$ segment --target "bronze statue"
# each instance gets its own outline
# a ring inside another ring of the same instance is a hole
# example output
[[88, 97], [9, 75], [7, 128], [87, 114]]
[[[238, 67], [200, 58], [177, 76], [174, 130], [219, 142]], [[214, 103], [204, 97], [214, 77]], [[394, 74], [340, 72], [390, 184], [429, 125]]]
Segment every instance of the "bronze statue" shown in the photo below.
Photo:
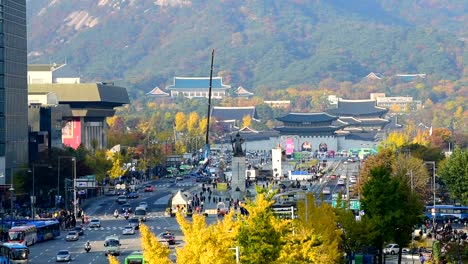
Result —
[[233, 156], [238, 157], [245, 156], [245, 154], [242, 148], [242, 144], [246, 141], [240, 136], [239, 131], [234, 138], [234, 140], [231, 135], [231, 142], [233, 150]]

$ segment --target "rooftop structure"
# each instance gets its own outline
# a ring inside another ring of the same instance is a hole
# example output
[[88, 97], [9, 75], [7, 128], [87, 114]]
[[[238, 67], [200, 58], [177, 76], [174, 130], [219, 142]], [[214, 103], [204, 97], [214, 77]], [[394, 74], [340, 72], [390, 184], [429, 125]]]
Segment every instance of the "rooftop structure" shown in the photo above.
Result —
[[[210, 79], [209, 77], [174, 77], [174, 84], [170, 85], [166, 88], [170, 93], [171, 97], [176, 97], [180, 95], [189, 98], [208, 98]], [[222, 77], [212, 77], [212, 98], [217, 99], [221, 99], [227, 96], [227, 91], [232, 86], [223, 84]]]

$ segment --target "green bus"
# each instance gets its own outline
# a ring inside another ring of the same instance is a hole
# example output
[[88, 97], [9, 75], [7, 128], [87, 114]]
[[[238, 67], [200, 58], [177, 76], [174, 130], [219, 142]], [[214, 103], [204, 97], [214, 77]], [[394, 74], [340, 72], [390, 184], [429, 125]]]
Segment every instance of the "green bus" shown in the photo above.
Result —
[[133, 252], [125, 258], [125, 264], [143, 264], [145, 263], [142, 251], [136, 251], [134, 252]]

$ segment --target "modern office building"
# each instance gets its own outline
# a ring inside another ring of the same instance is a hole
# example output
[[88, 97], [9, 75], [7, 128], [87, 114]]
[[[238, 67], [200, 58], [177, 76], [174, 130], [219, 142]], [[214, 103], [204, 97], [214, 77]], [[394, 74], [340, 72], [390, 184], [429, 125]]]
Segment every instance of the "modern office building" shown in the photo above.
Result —
[[11, 183], [11, 176], [16, 169], [28, 162], [28, 113], [27, 90], [27, 40], [26, 17], [26, 0], [2, 0], [0, 3], [0, 185], [4, 186]]

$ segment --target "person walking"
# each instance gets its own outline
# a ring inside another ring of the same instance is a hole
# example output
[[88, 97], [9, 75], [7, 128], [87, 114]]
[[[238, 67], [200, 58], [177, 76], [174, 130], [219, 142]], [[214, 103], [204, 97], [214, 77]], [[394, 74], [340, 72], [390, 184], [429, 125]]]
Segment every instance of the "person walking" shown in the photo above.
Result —
[[424, 264], [425, 262], [425, 258], [423, 254], [421, 253], [419, 253], [419, 259], [421, 264]]

